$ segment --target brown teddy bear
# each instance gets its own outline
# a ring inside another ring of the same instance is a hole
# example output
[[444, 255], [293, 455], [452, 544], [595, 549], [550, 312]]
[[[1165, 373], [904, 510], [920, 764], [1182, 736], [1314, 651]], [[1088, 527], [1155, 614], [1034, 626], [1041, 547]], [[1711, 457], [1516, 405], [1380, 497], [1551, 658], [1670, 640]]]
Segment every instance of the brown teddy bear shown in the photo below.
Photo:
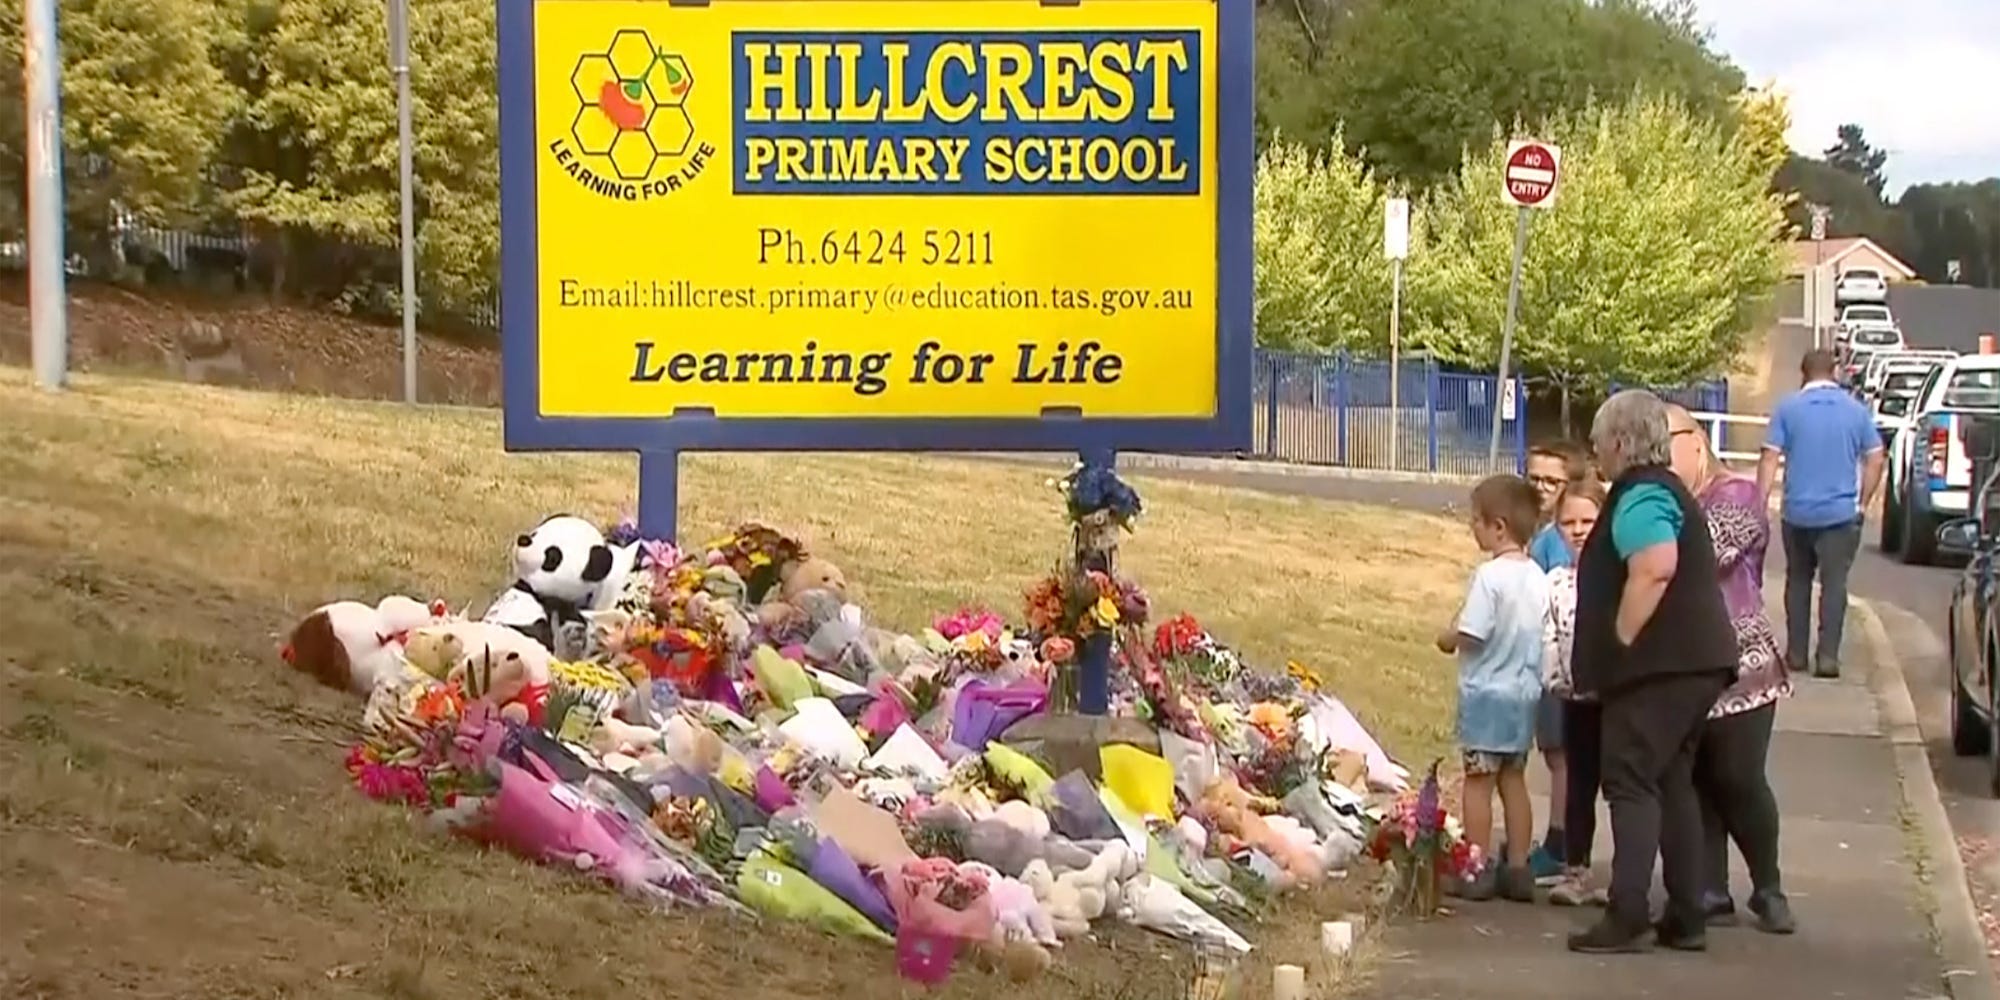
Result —
[[804, 627], [806, 615], [799, 605], [802, 595], [812, 591], [824, 591], [845, 603], [847, 586], [841, 569], [829, 560], [813, 555], [804, 555], [780, 567], [780, 582], [757, 608], [757, 620], [768, 634], [777, 634]]

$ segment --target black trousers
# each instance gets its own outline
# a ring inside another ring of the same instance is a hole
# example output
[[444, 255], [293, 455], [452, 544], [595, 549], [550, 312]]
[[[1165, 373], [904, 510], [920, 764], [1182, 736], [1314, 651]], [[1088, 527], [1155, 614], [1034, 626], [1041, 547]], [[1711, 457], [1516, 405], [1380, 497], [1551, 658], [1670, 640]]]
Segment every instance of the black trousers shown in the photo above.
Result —
[[1730, 680], [1729, 671], [1654, 677], [1606, 695], [1603, 706], [1603, 787], [1610, 810], [1614, 850], [1609, 917], [1627, 930], [1638, 934], [1650, 924], [1649, 898], [1655, 857], [1659, 857], [1668, 900], [1667, 919], [1688, 928], [1703, 924], [1703, 833], [1701, 807], [1694, 786], [1694, 768], [1707, 714]]
[[1706, 883], [1710, 893], [1722, 898], [1729, 896], [1727, 847], [1733, 839], [1749, 871], [1753, 893], [1781, 892], [1779, 869], [1779, 811], [1767, 778], [1766, 764], [1777, 708], [1775, 701], [1757, 709], [1708, 720], [1697, 756], [1695, 780], [1703, 815]]
[[1597, 822], [1596, 803], [1601, 785], [1602, 751], [1602, 707], [1599, 703], [1563, 700], [1561, 707], [1567, 764], [1566, 803], [1564, 822], [1564, 865], [1574, 867], [1589, 867]]

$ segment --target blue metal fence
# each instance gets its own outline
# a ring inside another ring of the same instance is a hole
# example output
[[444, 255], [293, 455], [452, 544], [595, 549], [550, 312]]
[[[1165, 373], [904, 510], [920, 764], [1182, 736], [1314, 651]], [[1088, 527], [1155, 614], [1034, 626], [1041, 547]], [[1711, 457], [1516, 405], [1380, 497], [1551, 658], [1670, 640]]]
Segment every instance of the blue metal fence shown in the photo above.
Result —
[[[1696, 412], [1728, 413], [1729, 390], [1726, 378], [1711, 381], [1699, 382], [1675, 388], [1649, 387], [1654, 393], [1662, 398]], [[1613, 381], [1608, 390], [1614, 393], [1632, 386]]]
[[1401, 363], [1392, 400], [1390, 366], [1386, 361], [1357, 359], [1344, 355], [1300, 354], [1259, 349], [1254, 384], [1257, 456], [1287, 462], [1475, 476], [1491, 471], [1486, 459], [1496, 404], [1509, 414], [1502, 427], [1500, 469], [1521, 471], [1526, 451], [1526, 387], [1518, 376], [1512, 378], [1512, 401], [1495, 391], [1496, 376], [1445, 370], [1429, 356], [1418, 354]]

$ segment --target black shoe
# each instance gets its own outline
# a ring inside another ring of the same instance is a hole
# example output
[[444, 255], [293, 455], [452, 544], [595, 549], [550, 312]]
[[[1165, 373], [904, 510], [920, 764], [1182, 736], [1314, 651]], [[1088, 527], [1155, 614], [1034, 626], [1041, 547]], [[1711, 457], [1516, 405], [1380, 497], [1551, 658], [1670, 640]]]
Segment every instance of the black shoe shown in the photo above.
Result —
[[1733, 901], [1728, 895], [1711, 893], [1705, 896], [1703, 902], [1703, 915], [1706, 926], [1717, 927], [1735, 926], [1738, 921], [1738, 911]]
[[1671, 918], [1665, 918], [1655, 924], [1653, 929], [1656, 943], [1665, 948], [1680, 951], [1698, 952], [1706, 950], [1705, 929], [1701, 927], [1687, 928]]
[[1841, 671], [1838, 663], [1822, 663], [1814, 666], [1811, 673], [1814, 678], [1825, 679], [1839, 679]]
[[1796, 932], [1796, 921], [1790, 909], [1788, 900], [1781, 891], [1772, 890], [1753, 894], [1748, 903], [1748, 907], [1757, 918], [1756, 927], [1762, 932], [1777, 935], [1790, 935]]
[[1590, 954], [1625, 954], [1642, 953], [1651, 950], [1651, 942], [1643, 931], [1635, 932], [1628, 930], [1607, 915], [1588, 929], [1568, 936], [1568, 947], [1571, 951]]

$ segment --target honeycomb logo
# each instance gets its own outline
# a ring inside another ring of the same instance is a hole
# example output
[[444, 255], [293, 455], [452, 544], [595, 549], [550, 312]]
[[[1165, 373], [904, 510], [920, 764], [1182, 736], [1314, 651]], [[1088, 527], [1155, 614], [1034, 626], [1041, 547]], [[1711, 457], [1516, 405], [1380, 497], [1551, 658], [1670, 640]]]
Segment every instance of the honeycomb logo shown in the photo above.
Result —
[[614, 200], [635, 201], [672, 194], [699, 175], [715, 151], [711, 145], [699, 142], [686, 104], [695, 84], [692, 69], [682, 56], [662, 47], [644, 30], [625, 29], [615, 32], [605, 50], [580, 55], [568, 80], [579, 104], [565, 134], [548, 145], [559, 167], [587, 189]]

